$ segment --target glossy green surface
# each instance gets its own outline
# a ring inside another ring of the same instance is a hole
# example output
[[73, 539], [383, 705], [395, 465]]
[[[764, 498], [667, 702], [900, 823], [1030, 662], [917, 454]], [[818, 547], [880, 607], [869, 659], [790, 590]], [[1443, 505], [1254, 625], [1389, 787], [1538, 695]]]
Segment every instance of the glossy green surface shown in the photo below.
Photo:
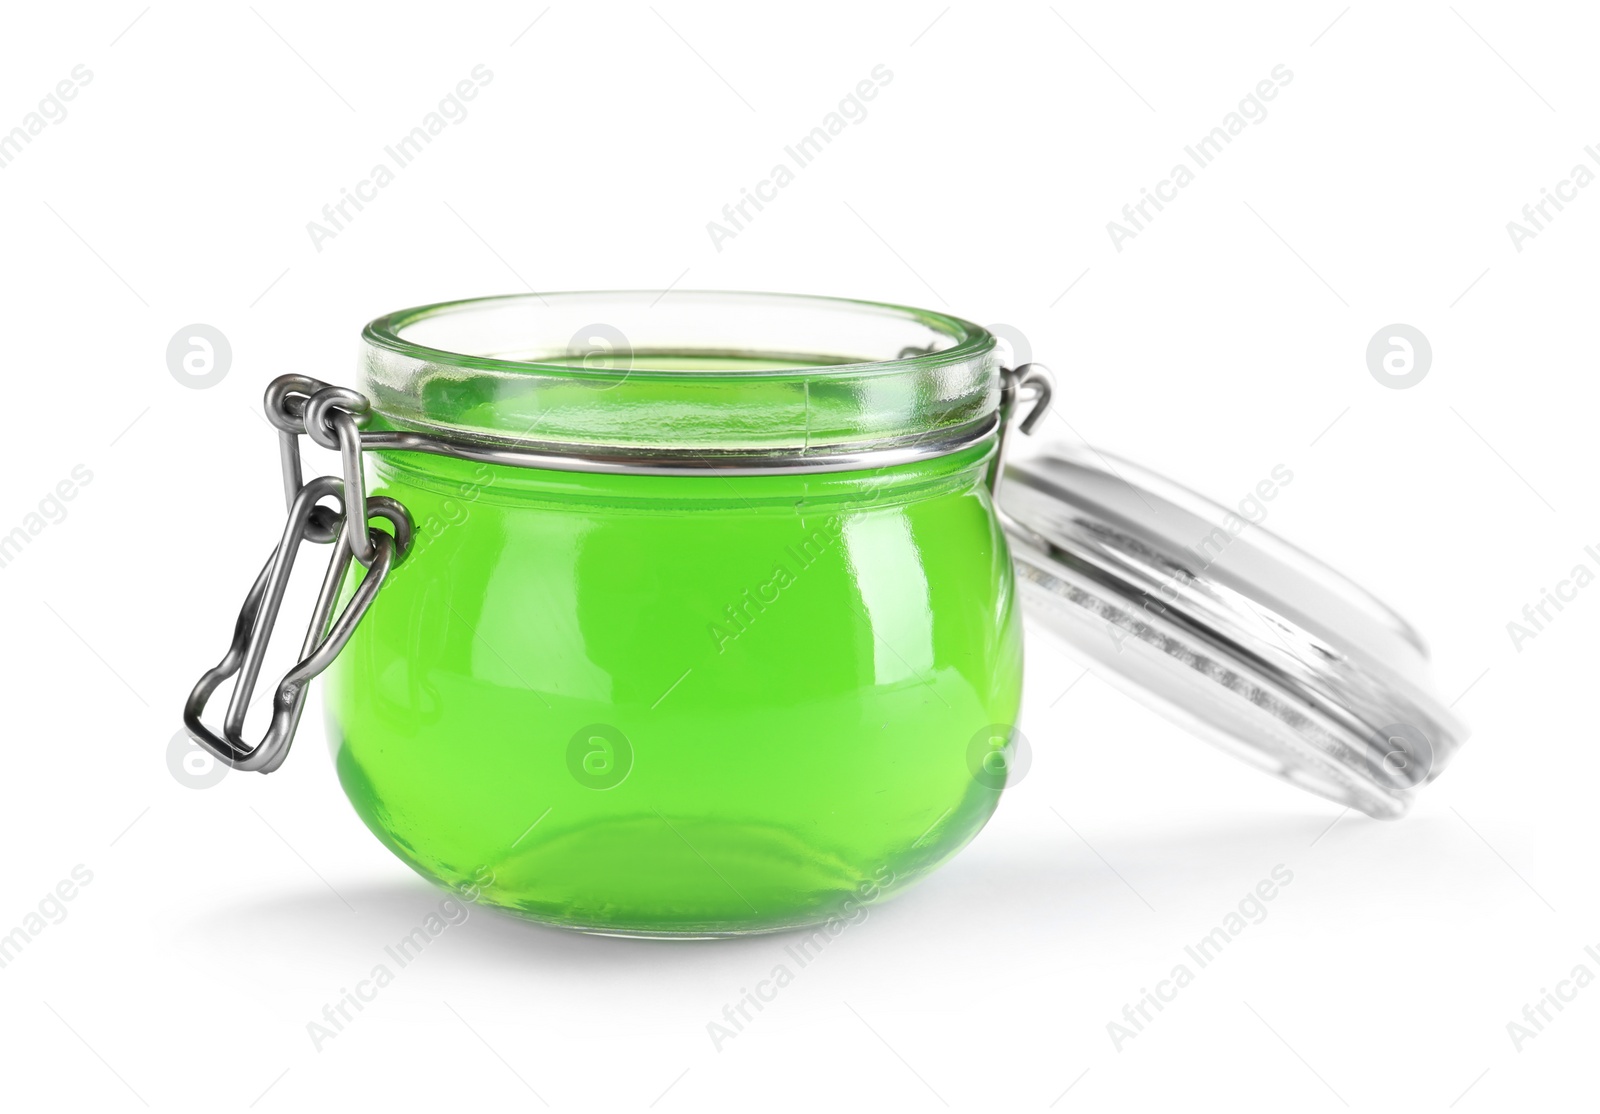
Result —
[[1008, 554], [983, 481], [987, 447], [884, 472], [759, 478], [604, 476], [497, 467], [413, 454], [381, 454], [373, 464], [373, 490], [404, 502], [418, 526], [418, 539], [329, 673], [328, 704], [339, 777], [361, 817], [386, 845], [424, 875], [486, 902], [560, 925], [627, 934], [707, 935], [776, 929], [825, 920], [908, 885], [964, 845], [985, 823], [999, 799], [991, 749], [1015, 719], [1020, 695], [1021, 635]]

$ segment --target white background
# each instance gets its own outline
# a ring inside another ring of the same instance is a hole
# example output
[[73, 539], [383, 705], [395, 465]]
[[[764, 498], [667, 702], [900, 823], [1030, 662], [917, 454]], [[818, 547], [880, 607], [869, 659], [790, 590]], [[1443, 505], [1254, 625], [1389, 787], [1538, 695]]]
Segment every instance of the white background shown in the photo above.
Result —
[[[1587, 988], [1518, 1052], [1506, 1025], [1600, 946], [1593, 697], [1600, 586], [1587, 589], [1520, 651], [1505, 626], [1600, 544], [1593, 492], [1595, 238], [1600, 188], [1587, 188], [1519, 253], [1505, 227], [1600, 142], [1590, 13], [1576, 5], [1020, 5], [717, 5], [169, 4], [14, 5], [5, 15], [0, 131], [9, 130], [80, 63], [93, 80], [0, 174], [8, 411], [0, 534], [19, 524], [80, 463], [94, 478], [0, 575], [9, 731], [0, 801], [0, 934], [15, 927], [80, 863], [94, 878], [0, 975], [0, 1102], [22, 1110], [78, 1099], [91, 1109], [416, 1109], [460, 1102], [584, 1108], [1143, 1108], [1486, 1110], [1593, 1104], [1600, 989]], [[1232, 503], [1282, 462], [1294, 472], [1268, 523], [1389, 599], [1431, 638], [1441, 687], [1476, 734], [1403, 823], [1373, 823], [1254, 773], [1181, 733], [1032, 637], [1024, 721], [1035, 763], [976, 842], [934, 877], [852, 928], [720, 1052], [705, 1026], [783, 958], [781, 938], [680, 945], [569, 936], [479, 911], [443, 936], [319, 1053], [305, 1028], [440, 899], [371, 838], [341, 797], [313, 706], [292, 759], [272, 778], [234, 774], [205, 792], [178, 783], [164, 761], [184, 694], [223, 648], [240, 598], [282, 523], [273, 435], [259, 414], [262, 387], [287, 370], [348, 382], [362, 323], [400, 306], [482, 293], [665, 285], [819, 292], [926, 305], [1019, 330], [1061, 383], [1050, 435], [1119, 451]], [[305, 227], [481, 62], [494, 78], [456, 123], [319, 253]], [[1280, 863], [1295, 879], [1229, 950], [1119, 1052], [1105, 1028]], [[718, 251], [705, 227], [880, 63], [894, 79], [777, 201]], [[1105, 227], [1281, 63], [1294, 77], [1255, 123], [1119, 253]], [[1365, 366], [1368, 338], [1396, 321], [1427, 333], [1435, 363], [1418, 387], [1386, 390]], [[195, 391], [168, 374], [167, 341], [192, 322], [222, 329], [234, 358], [220, 385]]]

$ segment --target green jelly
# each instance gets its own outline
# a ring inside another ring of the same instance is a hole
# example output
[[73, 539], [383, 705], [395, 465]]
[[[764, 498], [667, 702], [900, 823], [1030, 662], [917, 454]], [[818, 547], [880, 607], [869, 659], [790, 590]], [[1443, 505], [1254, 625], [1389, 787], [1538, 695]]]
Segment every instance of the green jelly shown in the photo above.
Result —
[[[627, 409], [636, 454], [674, 447], [783, 450], [786, 438], [833, 436], [818, 463], [899, 440], [909, 459], [846, 470], [616, 474], [482, 462], [418, 452], [367, 453], [369, 489], [407, 507], [416, 538], [329, 671], [326, 702], [338, 775], [359, 816], [388, 848], [423, 875], [482, 902], [560, 926], [625, 935], [710, 936], [774, 930], [826, 921], [910, 885], [970, 841], [996, 809], [1020, 698], [1023, 642], [1009, 554], [987, 482], [997, 443], [991, 431], [949, 452], [919, 451], [919, 442], [995, 409], [993, 337], [965, 323], [917, 319], [917, 340], [978, 353], [932, 371], [960, 389], [936, 399], [917, 356], [869, 362], [781, 337], [778, 346], [613, 347], [601, 352], [409, 351], [405, 318], [372, 326], [396, 351], [370, 353], [368, 390], [379, 408], [373, 428], [470, 430], [490, 444], [534, 440], [561, 453], [619, 440], [608, 409]], [[811, 314], [862, 304], [784, 298]], [[617, 331], [649, 334], [652, 322], [632, 319]], [[803, 396], [806, 430], [794, 429], [795, 397]], [[912, 312], [871, 306], [898, 321]]]

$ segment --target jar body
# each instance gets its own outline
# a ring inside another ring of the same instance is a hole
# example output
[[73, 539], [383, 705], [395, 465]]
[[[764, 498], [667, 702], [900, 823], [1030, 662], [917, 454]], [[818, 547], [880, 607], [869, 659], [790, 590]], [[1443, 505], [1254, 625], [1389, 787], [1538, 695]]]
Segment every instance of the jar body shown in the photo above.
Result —
[[347, 794], [372, 832], [421, 874], [484, 902], [558, 925], [617, 934], [707, 936], [780, 929], [845, 917], [916, 880], [975, 836], [999, 801], [994, 752], [1018, 713], [1022, 637], [1008, 551], [984, 481], [993, 445], [879, 471], [751, 477], [602, 475], [508, 467], [406, 453], [375, 453], [373, 489], [407, 505], [418, 527], [415, 549], [392, 575], [330, 673], [327, 702], [337, 770]]

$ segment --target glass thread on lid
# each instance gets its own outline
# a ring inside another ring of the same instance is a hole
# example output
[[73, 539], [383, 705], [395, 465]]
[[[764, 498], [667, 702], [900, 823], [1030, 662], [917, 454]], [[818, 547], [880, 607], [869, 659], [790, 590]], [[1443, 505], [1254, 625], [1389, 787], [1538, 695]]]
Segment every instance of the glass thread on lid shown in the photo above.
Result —
[[1229, 512], [1173, 482], [1101, 453], [1061, 448], [1010, 464], [999, 497], [1028, 611], [1121, 686], [1177, 723], [1249, 762], [1314, 793], [1383, 819], [1404, 815], [1419, 788], [1439, 775], [1468, 734], [1433, 685], [1426, 647], [1409, 625], [1359, 587], [1259, 526], [1250, 526], [1209, 561], [1198, 559], [1193, 543], [1219, 528]]

